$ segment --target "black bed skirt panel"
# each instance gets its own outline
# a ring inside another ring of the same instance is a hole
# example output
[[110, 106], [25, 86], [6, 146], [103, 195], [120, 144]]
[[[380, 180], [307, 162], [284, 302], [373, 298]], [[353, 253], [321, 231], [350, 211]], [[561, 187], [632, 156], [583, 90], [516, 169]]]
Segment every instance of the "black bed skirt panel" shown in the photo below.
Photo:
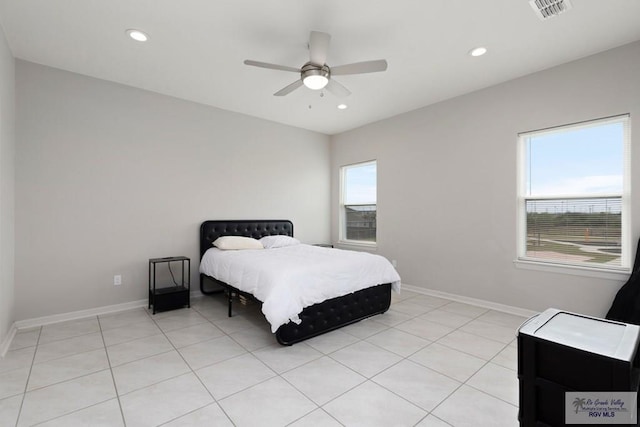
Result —
[[386, 312], [389, 308], [391, 301], [391, 284], [383, 284], [364, 289], [347, 295], [327, 300], [304, 309], [299, 316], [302, 322], [298, 325], [292, 322], [280, 326], [276, 333], [277, 341], [283, 345], [290, 345], [361, 320], [374, 315]]

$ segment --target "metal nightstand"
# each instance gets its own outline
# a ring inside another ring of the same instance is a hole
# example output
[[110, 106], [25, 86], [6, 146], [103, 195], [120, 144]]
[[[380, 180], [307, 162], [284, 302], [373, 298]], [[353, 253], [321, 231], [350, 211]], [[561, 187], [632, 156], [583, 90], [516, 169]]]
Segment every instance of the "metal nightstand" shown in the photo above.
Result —
[[[186, 306], [190, 308], [190, 258], [183, 256], [175, 256], [177, 257], [154, 258], [149, 260], [149, 298], [148, 309], [153, 305], [153, 315], [158, 311], [169, 310]], [[176, 282], [172, 272], [171, 274], [173, 282], [172, 286], [156, 287], [156, 264], [166, 263], [170, 271], [172, 262], [180, 262], [182, 267], [181, 276], [181, 282]], [[187, 265], [185, 271], [185, 261]]]

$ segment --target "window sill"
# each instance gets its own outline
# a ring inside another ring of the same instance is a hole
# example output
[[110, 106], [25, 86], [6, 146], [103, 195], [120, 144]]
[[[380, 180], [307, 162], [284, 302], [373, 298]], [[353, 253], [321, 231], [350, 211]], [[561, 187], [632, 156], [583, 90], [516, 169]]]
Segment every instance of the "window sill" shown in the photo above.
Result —
[[341, 240], [337, 242], [338, 247], [339, 246], [346, 247], [350, 247], [356, 249], [362, 249], [366, 250], [375, 251], [377, 250], [377, 243], [373, 242], [350, 241]]
[[619, 281], [626, 281], [629, 277], [631, 272], [630, 269], [602, 269], [590, 267], [574, 266], [555, 264], [529, 260], [523, 260], [517, 259], [513, 261], [516, 268], [523, 269], [549, 272], [563, 274], [612, 280]]

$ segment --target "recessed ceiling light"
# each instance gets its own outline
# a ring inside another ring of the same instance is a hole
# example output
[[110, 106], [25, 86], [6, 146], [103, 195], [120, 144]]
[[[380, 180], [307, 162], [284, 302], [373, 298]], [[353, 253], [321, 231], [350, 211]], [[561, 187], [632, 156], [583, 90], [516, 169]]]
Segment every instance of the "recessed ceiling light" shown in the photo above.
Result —
[[343, 110], [347, 109], [349, 107], [345, 104], [339, 104], [337, 107], [338, 109]]
[[474, 57], [478, 57], [483, 55], [487, 53], [487, 48], [483, 47], [476, 47], [469, 52], [470, 55]]
[[143, 42], [147, 41], [149, 37], [148, 36], [145, 32], [135, 29], [128, 29], [127, 31], [126, 29], [126, 34], [131, 38], [136, 41]]

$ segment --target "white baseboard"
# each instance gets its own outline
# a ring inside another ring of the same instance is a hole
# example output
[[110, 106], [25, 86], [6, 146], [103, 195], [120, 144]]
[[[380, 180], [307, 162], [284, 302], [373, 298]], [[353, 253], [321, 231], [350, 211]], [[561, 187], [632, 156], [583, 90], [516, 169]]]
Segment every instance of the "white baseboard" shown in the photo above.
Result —
[[23, 320], [15, 322], [14, 324], [17, 329], [22, 329], [36, 327], [60, 322], [79, 319], [94, 316], [107, 314], [147, 306], [149, 301], [145, 299], [125, 303], [106, 306], [83, 310], [59, 314]]
[[402, 283], [402, 289], [430, 296], [444, 298], [459, 302], [477, 306], [490, 309], [528, 318], [538, 314], [538, 312], [518, 307], [511, 306], [490, 301], [438, 291], [410, 285]]
[[4, 339], [0, 344], [0, 359], [1, 359], [5, 356], [11, 345], [13, 338], [14, 338], [17, 331], [17, 328], [15, 323], [13, 323], [10, 328], [8, 332], [8, 333]]
[[[28, 328], [37, 327], [60, 322], [79, 319], [94, 316], [107, 314], [141, 307], [148, 306], [148, 300], [144, 299], [125, 303], [112, 305], [77, 311], [29, 319], [18, 321], [14, 323], [14, 327], [19, 330]], [[199, 290], [190, 291], [190, 298], [200, 298], [204, 296]]]
[[[59, 314], [23, 320], [15, 322], [11, 327], [8, 334], [0, 345], [0, 357], [4, 356], [8, 350], [15, 335], [21, 329], [32, 328], [60, 322], [107, 314], [147, 306], [149, 302], [145, 299], [131, 302]], [[530, 317], [538, 313], [534, 311], [493, 302], [419, 287], [403, 283], [401, 288], [414, 292], [431, 296], [449, 299], [455, 301], [478, 306], [507, 313], [525, 317]], [[191, 292], [191, 298], [199, 298], [204, 296], [199, 290]]]

